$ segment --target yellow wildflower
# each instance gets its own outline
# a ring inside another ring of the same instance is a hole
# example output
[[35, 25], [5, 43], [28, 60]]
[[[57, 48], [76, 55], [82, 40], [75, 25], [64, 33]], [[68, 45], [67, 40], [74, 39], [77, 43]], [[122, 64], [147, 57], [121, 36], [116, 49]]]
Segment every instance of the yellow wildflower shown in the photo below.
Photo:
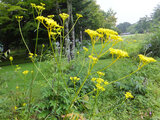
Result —
[[16, 111], [18, 109], [16, 105], [14, 108]]
[[55, 15], [49, 15], [46, 17], [51, 18], [55, 17], [53, 16]]
[[101, 78], [97, 78], [96, 81], [96, 82], [100, 84], [101, 83], [105, 81]]
[[10, 55], [9, 59], [12, 63], [13, 60], [13, 57], [11, 56]]
[[73, 80], [73, 77], [70, 77], [70, 80]]
[[84, 31], [87, 33], [88, 33], [88, 34], [91, 38], [92, 39], [98, 36], [100, 34], [98, 32], [93, 30], [88, 29]]
[[20, 65], [16, 65], [15, 71], [17, 71], [21, 69], [22, 68], [18, 66]]
[[97, 63], [98, 59], [97, 58], [92, 56], [92, 55], [87, 56], [94, 61], [93, 62], [93, 63]]
[[83, 51], [84, 49], [87, 53], [88, 51], [89, 50], [85, 47], [83, 47]]
[[15, 16], [15, 17], [19, 23], [23, 18], [23, 16]]
[[29, 58], [32, 58], [34, 54], [33, 53], [29, 53]]
[[80, 80], [80, 78], [76, 77], [70, 77], [70, 80], [74, 82], [76, 82]]
[[29, 53], [30, 56], [33, 56], [33, 53]]
[[137, 42], [137, 40], [133, 40], [133, 42]]
[[47, 26], [51, 28], [52, 27], [60, 27], [59, 23], [58, 25], [57, 22], [52, 19], [48, 18], [45, 18], [45, 19]]
[[41, 12], [46, 9], [42, 6], [37, 5], [37, 6], [34, 7], [39, 11], [37, 12]]
[[41, 16], [37, 16], [36, 19], [37, 20], [43, 23], [43, 22], [45, 19], [45, 17]]
[[58, 15], [63, 19], [64, 22], [69, 16], [69, 15], [65, 13], [63, 13], [61, 14]]
[[26, 105], [26, 103], [23, 103], [23, 107], [27, 106]]
[[[54, 37], [58, 34], [55, 32], [50, 32], [49, 35], [53, 37], [54, 38], [56, 38]], [[54, 39], [54, 40], [55, 40], [56, 39]]]
[[79, 54], [79, 51], [76, 53]]
[[106, 81], [103, 80], [105, 79], [99, 78], [92, 78], [91, 81], [95, 83], [95, 85], [97, 88], [98, 89], [102, 91], [106, 90], [105, 89], [104, 87], [106, 87], [104, 86], [110, 84]]
[[126, 92], [125, 96], [127, 100], [129, 98], [134, 98], [134, 97], [130, 92]]
[[79, 18], [84, 17], [82, 15], [77, 13], [76, 16]]
[[129, 57], [127, 52], [123, 51], [119, 49], [117, 49], [109, 48], [110, 53], [113, 55], [115, 54], [116, 55], [119, 57]]
[[100, 34], [113, 35], [117, 35], [119, 34], [115, 31], [110, 29], [100, 28], [96, 30], [98, 31], [96, 32], [102, 33]]
[[104, 76], [106, 74], [102, 72], [97, 71], [99, 72], [96, 73], [100, 76]]
[[140, 59], [143, 63], [144, 64], [151, 63], [152, 62], [156, 62], [156, 60], [155, 59], [151, 57], [147, 57], [141, 54], [138, 55]]
[[42, 45], [43, 49], [45, 46], [43, 43]]
[[27, 70], [26, 70], [22, 72], [24, 75], [27, 75], [29, 71]]
[[105, 88], [98, 83], [96, 85], [97, 89], [102, 90], [100, 91], [105, 91]]
[[32, 3], [30, 3], [33, 8], [34, 6], [35, 8], [36, 4]]
[[124, 40], [119, 36], [118, 35], [116, 41], [120, 41], [119, 42]]
[[39, 3], [43, 6], [45, 6], [45, 4], [43, 3]]
[[16, 89], [19, 89], [19, 86], [16, 86]]
[[110, 83], [106, 81], [105, 80], [104, 84], [107, 85]]
[[95, 82], [97, 78], [92, 78], [91, 81]]

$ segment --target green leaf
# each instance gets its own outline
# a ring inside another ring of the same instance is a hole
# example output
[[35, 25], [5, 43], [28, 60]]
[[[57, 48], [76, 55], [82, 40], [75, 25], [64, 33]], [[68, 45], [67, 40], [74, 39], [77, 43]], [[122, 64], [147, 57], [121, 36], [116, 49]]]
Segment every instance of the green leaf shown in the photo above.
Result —
[[11, 6], [8, 10], [9, 12], [22, 10], [27, 11], [27, 9], [22, 8], [19, 6]]

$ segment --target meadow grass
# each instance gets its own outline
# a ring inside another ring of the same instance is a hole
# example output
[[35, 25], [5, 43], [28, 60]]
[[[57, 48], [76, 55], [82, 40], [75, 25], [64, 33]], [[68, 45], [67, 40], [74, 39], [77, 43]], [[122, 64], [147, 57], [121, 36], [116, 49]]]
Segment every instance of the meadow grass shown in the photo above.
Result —
[[[158, 120], [160, 117], [160, 109], [159, 111], [160, 103], [160, 89], [159, 91], [160, 83], [160, 72], [159, 68], [160, 66], [160, 62], [159, 64], [160, 59], [158, 58], [156, 63], [150, 64], [146, 66], [139, 71], [135, 74], [123, 80], [112, 85], [107, 86], [106, 91], [101, 94], [98, 100], [98, 105], [101, 109], [97, 111], [96, 119], [103, 119], [101, 120], [111, 119], [115, 120], [120, 119], [124, 120], [131, 119], [139, 120], [143, 118], [144, 119], [151, 119]], [[131, 57], [118, 60], [117, 62], [110, 67], [104, 71], [106, 73], [104, 79], [110, 82], [113, 81], [130, 73], [136, 69], [138, 65], [138, 57], [134, 56], [137, 55], [141, 46], [142, 46], [145, 41], [146, 35], [136, 35], [134, 36], [124, 36], [124, 42], [121, 44], [114, 47], [115, 48], [120, 48], [127, 51]], [[18, 75], [19, 73], [14, 72], [15, 66], [13, 66], [3, 66], [0, 72], [0, 89], [1, 93], [0, 94], [0, 98], [4, 97], [8, 92], [12, 91], [16, 91], [16, 87], [18, 84], [19, 88], [23, 90], [29, 86], [31, 81], [32, 74], [27, 75], [26, 81], [23, 76], [22, 78]], [[83, 66], [82, 56], [84, 56], [83, 52], [80, 51], [80, 53], [77, 57], [75, 61], [73, 60], [73, 65], [63, 63], [63, 68], [67, 74], [64, 79], [67, 79], [71, 76], [76, 76], [79, 69]], [[40, 63], [39, 63], [44, 74], [52, 79], [56, 76], [56, 72], [52, 69], [54, 65], [51, 61], [45, 61]], [[40, 90], [45, 82], [42, 76], [38, 74], [33, 87], [34, 94], [33, 94], [36, 99], [42, 94]], [[95, 66], [93, 72], [97, 71], [102, 68], [106, 65], [109, 65], [113, 60], [112, 55], [107, 54], [101, 58]], [[121, 103], [124, 98], [125, 91], [130, 91], [134, 94], [134, 99], [126, 101], [122, 106]], [[21, 70], [20, 75], [25, 70], [33, 71], [33, 63], [26, 63], [24, 64], [20, 64]], [[79, 77], [83, 78], [87, 70], [88, 62], [85, 62], [84, 67]], [[94, 101], [89, 101], [86, 105], [88, 109], [92, 108], [91, 106]], [[101, 46], [100, 44], [96, 44], [95, 48], [97, 52], [99, 51]], [[85, 58], [88, 59], [88, 53]], [[89, 52], [91, 49], [89, 46]]]
[[[160, 117], [160, 108], [159, 110], [160, 104], [159, 105], [160, 92], [159, 88], [160, 82], [159, 78], [160, 74], [159, 75], [160, 71], [159, 69], [160, 65], [160, 60], [158, 57], [156, 63], [149, 64], [136, 73], [129, 77], [123, 80], [112, 85], [107, 86], [106, 91], [101, 94], [99, 100], [99, 108], [101, 108], [97, 113], [97, 120], [100, 119], [109, 120], [107, 119], [120, 120], [118, 119], [124, 120], [133, 119], [137, 120], [146, 119], [146, 120], [153, 119], [158, 120]], [[106, 70], [104, 72], [105, 74], [104, 79], [110, 82], [129, 74], [135, 70], [137, 69], [139, 61], [138, 54], [139, 54], [139, 50], [143, 47], [146, 41], [146, 38], [151, 34], [135, 34], [137, 35], [127, 36], [123, 36], [124, 41], [118, 45], [114, 46], [114, 48], [117, 48], [125, 50], [128, 52], [130, 57], [118, 60], [118, 61]], [[93, 73], [103, 68], [105, 64], [106, 65], [109, 65], [113, 60], [111, 55], [107, 54], [100, 58], [98, 62], [95, 66], [93, 70]], [[122, 105], [120, 105], [122, 101], [124, 98], [125, 91], [130, 91], [134, 94], [134, 99], [130, 101], [125, 101], [127, 102]], [[94, 49], [98, 52], [100, 50], [101, 44], [97, 43]], [[75, 70], [70, 72], [73, 76], [77, 74]], [[79, 61], [81, 61], [81, 56], [78, 61], [80, 62], [77, 64], [83, 64]], [[84, 75], [87, 70], [86, 71], [84, 67]], [[85, 67], [89, 64], [85, 63]], [[89, 51], [91, 51], [91, 49], [89, 46]], [[89, 54], [85, 56], [87, 58]], [[107, 112], [111, 111], [111, 113]]]

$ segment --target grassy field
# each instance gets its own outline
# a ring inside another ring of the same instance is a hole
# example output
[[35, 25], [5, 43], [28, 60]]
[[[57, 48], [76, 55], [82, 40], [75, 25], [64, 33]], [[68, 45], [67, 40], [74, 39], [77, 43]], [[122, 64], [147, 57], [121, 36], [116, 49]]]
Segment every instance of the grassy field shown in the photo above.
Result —
[[[159, 90], [160, 84], [160, 60], [158, 57], [156, 63], [149, 64], [133, 75], [121, 81], [107, 87], [106, 91], [101, 94], [98, 100], [98, 107], [101, 108], [97, 112], [96, 120], [142, 120], [140, 119], [149, 120], [160, 120], [160, 88]], [[104, 79], [110, 82], [131, 73], [132, 72], [137, 69], [139, 61], [137, 55], [139, 54], [139, 50], [144, 46], [145, 40], [148, 35], [141, 35], [137, 35], [127, 36], [123, 36], [124, 42], [113, 47], [125, 50], [129, 53], [129, 58], [120, 59], [108, 69], [104, 70], [105, 74]], [[10, 66], [3, 66], [0, 70], [0, 100], [5, 97], [12, 91], [12, 92], [16, 91], [16, 86], [19, 86], [19, 89], [25, 90], [29, 87], [31, 83], [31, 78], [34, 76], [30, 73], [34, 68], [32, 63], [26, 63], [18, 65], [22, 68], [19, 72], [15, 72], [16, 65]], [[82, 58], [84, 52], [80, 51], [80, 55], [76, 58], [79, 62], [78, 63], [74, 61], [70, 62], [74, 65], [66, 64], [64, 62], [64, 69], [66, 69], [66, 80], [70, 76], [76, 76], [83, 63]], [[52, 79], [56, 76], [56, 72], [52, 68], [53, 64], [49, 61], [44, 61], [46, 62], [39, 63], [43, 72], [48, 78]], [[34, 82], [33, 90], [35, 98], [40, 97], [42, 93], [40, 90], [45, 82], [41, 74], [39, 72], [38, 75]], [[104, 64], [109, 65], [113, 61], [112, 56], [107, 54], [100, 59], [93, 70], [93, 73], [104, 67]], [[134, 99], [125, 101], [122, 105], [122, 102], [126, 91], [130, 91], [134, 95]], [[86, 66], [89, 64], [86, 62], [82, 71], [79, 77], [83, 78], [86, 71]], [[83, 111], [84, 113], [90, 110], [91, 106], [89, 105], [95, 101], [89, 101], [87, 104], [87, 109]], [[29, 70], [30, 72], [26, 77], [21, 74], [25, 70]], [[95, 47], [97, 53], [101, 46], [99, 43]], [[33, 73], [35, 75], [37, 71]], [[91, 50], [91, 48], [88, 49]], [[51, 72], [54, 71], [54, 73]]]

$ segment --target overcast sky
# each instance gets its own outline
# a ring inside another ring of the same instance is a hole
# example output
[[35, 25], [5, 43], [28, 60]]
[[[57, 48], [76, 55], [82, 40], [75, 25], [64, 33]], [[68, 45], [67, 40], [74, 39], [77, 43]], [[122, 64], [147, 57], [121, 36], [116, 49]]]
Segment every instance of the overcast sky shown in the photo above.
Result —
[[125, 22], [135, 23], [136, 22], [140, 19], [138, 18], [144, 17], [146, 15], [150, 16], [154, 9], [157, 5], [158, 4], [160, 4], [160, 0], [96, 0], [97, 2], [97, 4], [99, 4], [102, 10], [107, 11], [108, 11], [109, 8], [111, 8], [117, 13], [116, 16], [118, 18], [117, 20], [117, 24]]

